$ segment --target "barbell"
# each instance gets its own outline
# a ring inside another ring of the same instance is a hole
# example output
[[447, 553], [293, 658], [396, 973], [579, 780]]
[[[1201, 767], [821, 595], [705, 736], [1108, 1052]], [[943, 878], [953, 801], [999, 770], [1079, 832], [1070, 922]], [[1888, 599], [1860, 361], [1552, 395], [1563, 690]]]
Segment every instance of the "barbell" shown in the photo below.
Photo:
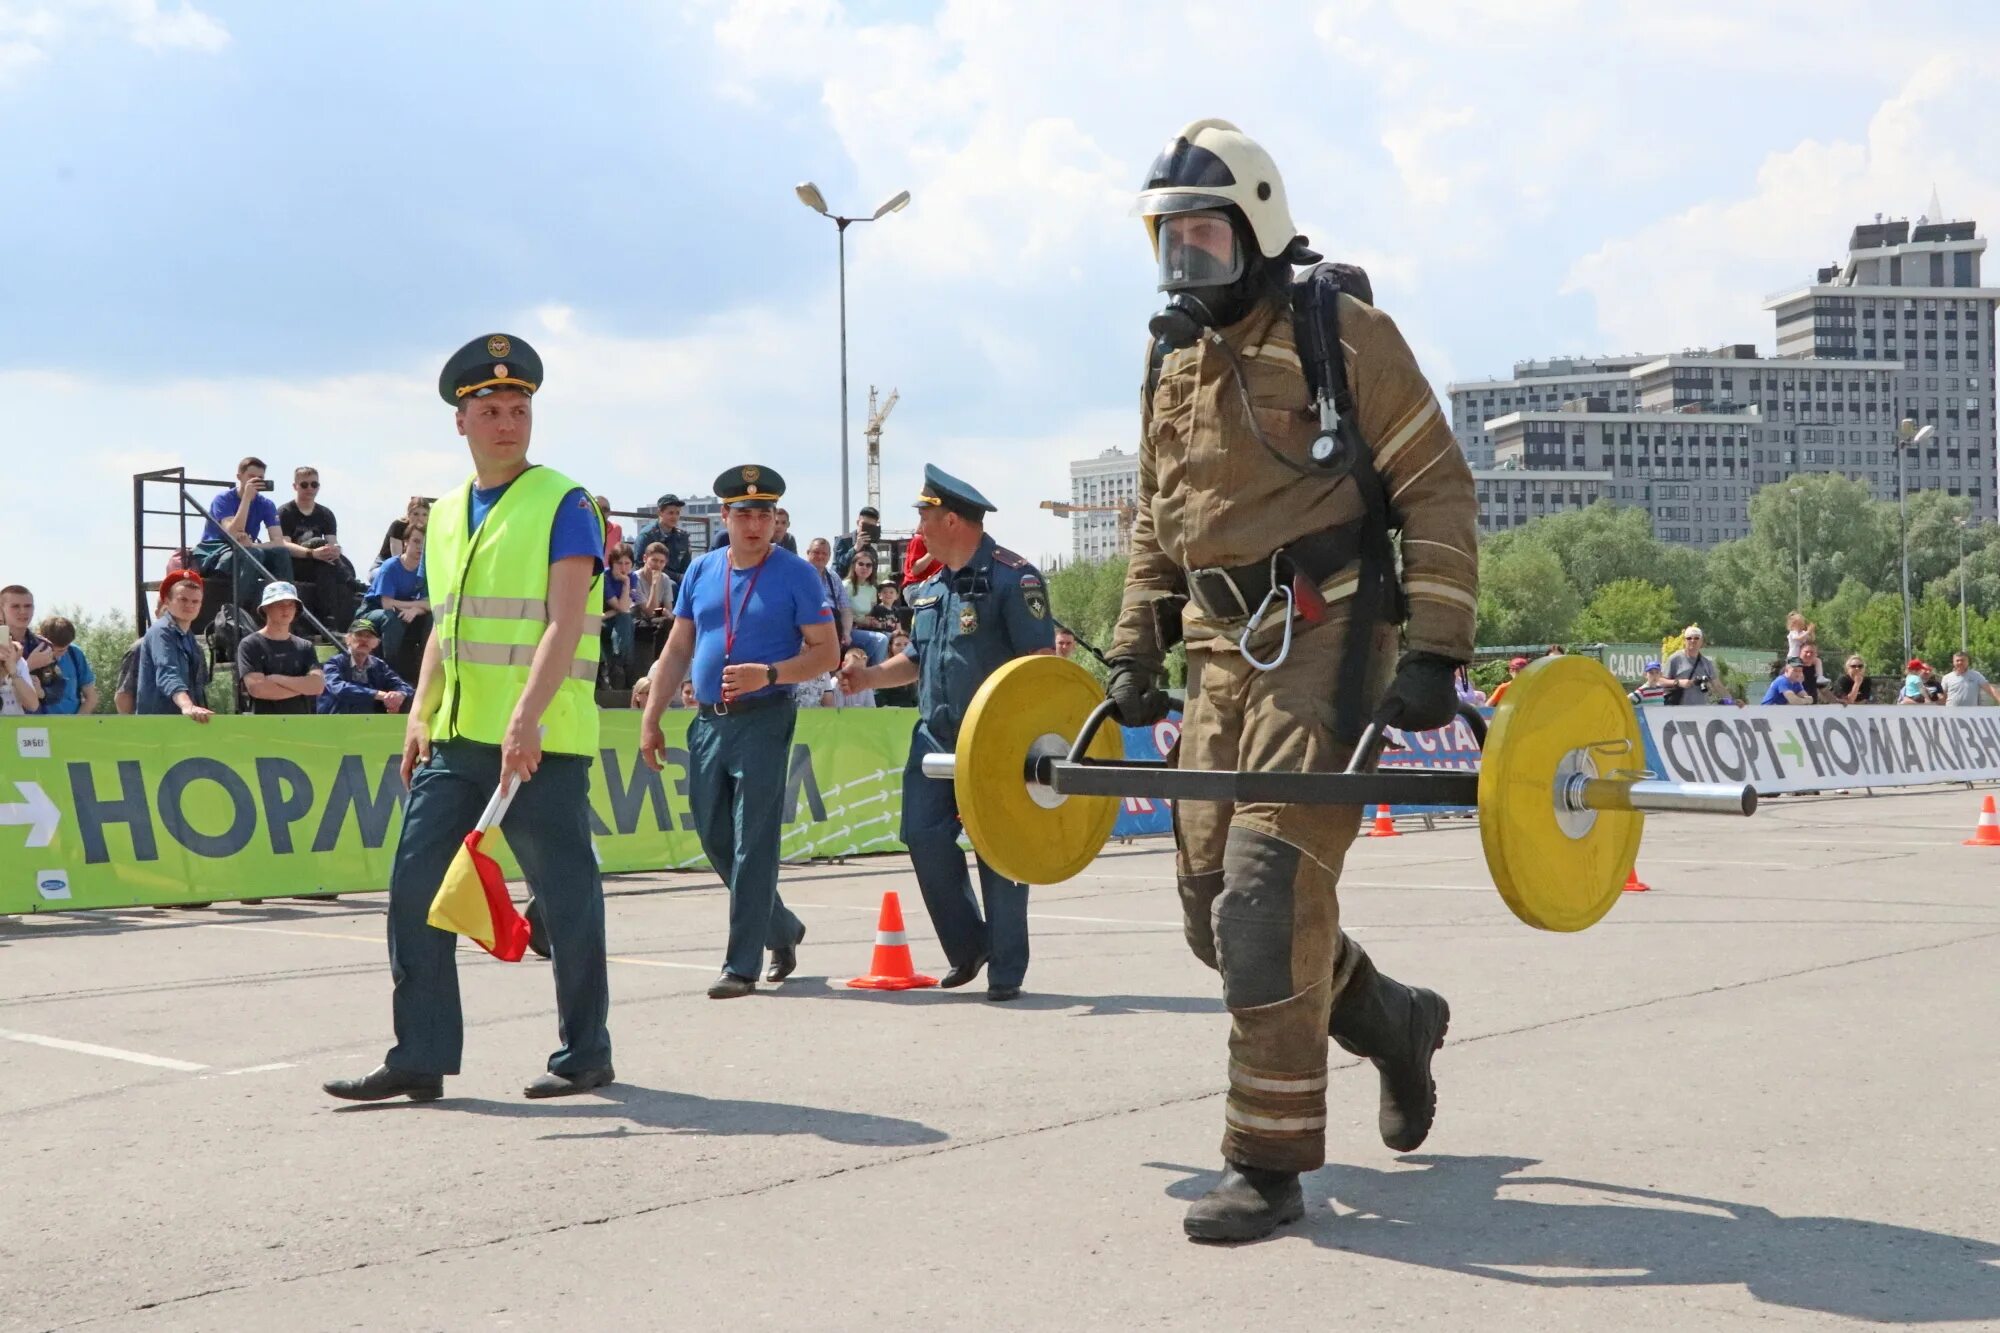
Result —
[[1481, 743], [1479, 769], [1378, 771], [1375, 764], [1389, 737], [1378, 725], [1367, 728], [1342, 772], [1197, 770], [1124, 759], [1120, 729], [1104, 727], [1113, 707], [1081, 665], [1049, 655], [1013, 659], [987, 678], [966, 711], [954, 751], [924, 756], [924, 776], [953, 782], [961, 819], [976, 852], [1001, 875], [1030, 884], [1054, 884], [1080, 873], [1105, 847], [1124, 798], [1301, 804], [1362, 808], [1381, 805], [1475, 805], [1486, 863], [1503, 900], [1522, 921], [1548, 931], [1582, 931], [1608, 912], [1633, 870], [1647, 812], [1750, 816], [1758, 803], [1752, 786], [1662, 781], [1644, 772], [1640, 726], [1624, 690], [1606, 668], [1587, 657], [1564, 655], [1538, 660], [1520, 673], [1496, 707], [1490, 727], [1469, 707], [1460, 713]]

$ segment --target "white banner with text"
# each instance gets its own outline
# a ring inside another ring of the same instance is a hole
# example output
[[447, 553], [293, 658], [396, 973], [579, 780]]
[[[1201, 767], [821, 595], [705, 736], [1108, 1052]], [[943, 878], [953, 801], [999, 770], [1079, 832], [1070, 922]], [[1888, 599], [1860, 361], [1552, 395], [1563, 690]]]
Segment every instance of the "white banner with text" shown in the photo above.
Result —
[[1914, 785], [1954, 781], [2000, 780], [2000, 708], [1866, 706], [1648, 707], [1637, 710], [1647, 733], [1650, 765], [1664, 777], [1687, 782], [1749, 782], [1761, 793]]

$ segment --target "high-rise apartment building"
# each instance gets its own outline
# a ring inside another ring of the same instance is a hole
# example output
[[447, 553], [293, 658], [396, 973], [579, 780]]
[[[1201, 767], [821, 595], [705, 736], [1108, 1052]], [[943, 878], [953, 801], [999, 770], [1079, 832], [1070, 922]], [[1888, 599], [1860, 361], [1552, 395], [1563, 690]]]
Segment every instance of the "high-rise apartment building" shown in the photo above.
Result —
[[1607, 357], [1572, 357], [1514, 363], [1512, 378], [1457, 382], [1446, 386], [1451, 403], [1453, 431], [1474, 470], [1495, 466], [1494, 442], [1485, 423], [1510, 412], [1554, 410], [1567, 402], [1600, 397], [1618, 411], [1632, 406], [1629, 370], [1657, 358], [1649, 355]]
[[[1474, 467], [1608, 471], [1606, 498], [1648, 509], [1660, 538], [1704, 547], [1748, 533], [1748, 498], [1757, 488], [1800, 474], [1838, 473], [1866, 483], [1880, 499], [1897, 495], [1896, 427], [1904, 417], [1937, 427], [1932, 439], [1902, 460], [1904, 487], [1966, 496], [1978, 521], [1996, 519], [1994, 372], [1995, 311], [2000, 289], [1979, 286], [1984, 242], [1973, 223], [1879, 220], [1854, 228], [1845, 262], [1821, 269], [1812, 283], [1776, 294], [1764, 304], [1776, 317], [1778, 356], [1761, 358], [1749, 344], [1647, 358], [1606, 358], [1563, 376], [1523, 374], [1544, 362], [1517, 365], [1514, 379], [1450, 385], [1455, 432]], [[1482, 507], [1483, 529], [1519, 523], [1518, 510]], [[1586, 389], [1550, 405], [1551, 390]]]
[[1072, 529], [1072, 555], [1078, 561], [1096, 561], [1129, 553], [1129, 532], [1118, 511], [1126, 505], [1136, 505], [1138, 494], [1138, 453], [1110, 447], [1091, 459], [1071, 461], [1071, 504], [1098, 507], [1074, 512], [1069, 519]]

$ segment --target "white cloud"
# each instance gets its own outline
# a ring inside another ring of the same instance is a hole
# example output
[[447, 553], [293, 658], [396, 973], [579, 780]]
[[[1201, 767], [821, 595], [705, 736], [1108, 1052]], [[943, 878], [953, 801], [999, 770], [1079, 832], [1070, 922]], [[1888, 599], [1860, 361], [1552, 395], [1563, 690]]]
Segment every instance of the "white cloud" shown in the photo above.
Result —
[[1991, 220], [2000, 215], [2000, 146], [1966, 128], [1984, 123], [1991, 59], [1971, 52], [1933, 59], [1914, 69], [1901, 91], [1878, 107], [1861, 141], [1804, 141], [1764, 159], [1750, 191], [1701, 201], [1609, 241], [1573, 265], [1563, 290], [1587, 294], [1596, 302], [1598, 327], [1614, 346], [1669, 350], [1726, 341], [1772, 342], [1771, 316], [1761, 309], [1761, 294], [1810, 281], [1815, 268], [1838, 258], [1850, 227], [1877, 214], [1917, 216], [1936, 185], [1951, 216]]
[[123, 40], [154, 50], [189, 50], [213, 54], [230, 41], [228, 30], [219, 20], [187, 0], [177, 0], [164, 8], [159, 0], [65, 0], [60, 4], [31, 4], [0, 0], [0, 87], [50, 60], [59, 49], [97, 39]]

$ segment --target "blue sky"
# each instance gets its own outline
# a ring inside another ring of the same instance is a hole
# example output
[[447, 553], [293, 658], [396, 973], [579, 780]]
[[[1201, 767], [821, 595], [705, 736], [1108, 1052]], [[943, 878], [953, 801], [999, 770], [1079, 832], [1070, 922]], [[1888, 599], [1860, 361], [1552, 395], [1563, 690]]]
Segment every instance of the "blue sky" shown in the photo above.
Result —
[[[0, 0], [0, 394], [14, 425], [0, 509], [0, 581], [34, 585], [44, 604], [126, 605], [129, 473], [176, 462], [218, 476], [242, 453], [319, 465], [352, 544], [371, 546], [406, 494], [450, 485], [465, 459], [431, 384], [445, 355], [470, 336], [502, 327], [537, 344], [548, 363], [537, 451], [626, 507], [666, 489], [701, 492], [726, 464], [758, 460], [788, 475], [802, 534], [839, 530], [833, 231], [791, 197], [808, 176], [850, 213], [908, 187], [909, 210], [848, 234], [855, 448], [868, 383], [903, 392], [885, 436], [885, 504], [901, 504], [928, 460], [975, 480], [1002, 504], [995, 532], [1033, 557], [1066, 549], [1066, 527], [1033, 507], [1067, 492], [1065, 461], [1130, 443], [1145, 318], [1158, 302], [1130, 195], [1157, 146], [1190, 118], [1224, 114], [1265, 140], [1284, 169], [1300, 225], [1327, 254], [1363, 261], [1435, 382], [1501, 373], [1518, 357], [1771, 338], [1760, 297], [1835, 257], [1853, 220], [1920, 209], [1934, 180], [1948, 209], [1986, 221], [2000, 204], [2000, 150], [1979, 142], [1996, 22], [1951, 5], [1905, 4], [1891, 33], [1860, 3], [1632, 6], [1565, 0], [1346, 0], [1342, 3], [850, 4], [813, 0], [304, 6], [224, 0]], [[76, 512], [102, 564], [72, 559]]]

